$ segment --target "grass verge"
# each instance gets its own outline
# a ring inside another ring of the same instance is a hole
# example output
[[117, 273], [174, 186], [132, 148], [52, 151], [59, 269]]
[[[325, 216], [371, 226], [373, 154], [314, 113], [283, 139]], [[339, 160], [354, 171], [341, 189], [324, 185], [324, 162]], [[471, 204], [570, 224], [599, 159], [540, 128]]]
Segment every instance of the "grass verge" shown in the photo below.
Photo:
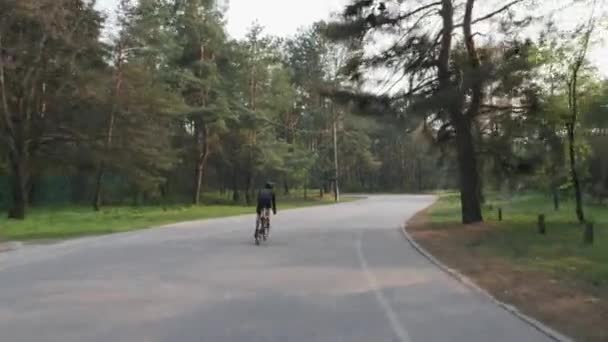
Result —
[[[142, 229], [185, 221], [198, 220], [234, 216], [255, 213], [254, 207], [243, 205], [230, 205], [228, 201], [217, 197], [212, 201], [209, 197], [205, 199], [212, 203], [217, 203], [198, 206], [184, 206], [174, 205], [168, 206], [108, 207], [99, 212], [95, 212], [85, 207], [42, 208], [32, 209], [25, 221], [16, 221], [0, 218], [0, 240], [17, 240], [22, 241], [46, 239], [62, 239], [86, 236], [108, 234]], [[290, 197], [277, 199], [279, 210], [306, 207], [333, 203], [329, 197], [322, 199], [316, 198], [302, 199]], [[344, 197], [344, 201], [353, 200]]]
[[[443, 194], [435, 206], [417, 216], [407, 227], [414, 239], [449, 266], [459, 270], [501, 300], [514, 305], [527, 314], [540, 320], [560, 331], [582, 341], [608, 341], [608, 327], [605, 323], [608, 319], [608, 237], [605, 230], [608, 226], [608, 208], [601, 206], [587, 206], [588, 216], [596, 222], [596, 240], [593, 246], [584, 246], [582, 226], [576, 221], [572, 203], [563, 203], [561, 210], [555, 212], [551, 198], [536, 194], [522, 195], [507, 199], [491, 198], [485, 210], [486, 223], [469, 226], [460, 225], [460, 208], [458, 196], [453, 194]], [[545, 214], [547, 219], [547, 235], [538, 234], [537, 224], [538, 214]], [[503, 221], [498, 222], [498, 207], [503, 209]]]

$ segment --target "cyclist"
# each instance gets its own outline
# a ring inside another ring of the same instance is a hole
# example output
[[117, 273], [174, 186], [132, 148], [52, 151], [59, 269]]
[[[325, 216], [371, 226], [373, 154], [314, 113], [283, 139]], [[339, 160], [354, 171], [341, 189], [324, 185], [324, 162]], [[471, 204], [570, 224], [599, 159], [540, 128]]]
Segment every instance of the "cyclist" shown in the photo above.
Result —
[[[276, 216], [277, 211], [276, 208], [276, 197], [273, 188], [273, 183], [267, 182], [264, 188], [258, 194], [257, 206], [256, 210], [257, 214], [256, 227], [256, 234], [261, 220], [262, 210], [266, 211], [270, 211], [271, 208]], [[268, 212], [268, 217], [270, 216]]]

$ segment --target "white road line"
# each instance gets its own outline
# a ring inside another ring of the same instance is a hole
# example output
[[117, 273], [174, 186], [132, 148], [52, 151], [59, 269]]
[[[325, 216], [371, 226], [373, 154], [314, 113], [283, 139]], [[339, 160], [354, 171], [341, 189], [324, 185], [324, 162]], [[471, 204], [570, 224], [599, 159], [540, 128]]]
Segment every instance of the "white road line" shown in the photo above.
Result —
[[370, 271], [368, 262], [364, 255], [362, 248], [362, 232], [357, 240], [356, 247], [358, 256], [361, 267], [367, 279], [369, 284], [373, 290], [376, 297], [386, 316], [390, 323], [392, 329], [394, 333], [398, 338], [400, 342], [412, 342], [408, 332], [401, 323], [397, 315], [382, 292], [378, 284], [378, 280], [372, 272]]

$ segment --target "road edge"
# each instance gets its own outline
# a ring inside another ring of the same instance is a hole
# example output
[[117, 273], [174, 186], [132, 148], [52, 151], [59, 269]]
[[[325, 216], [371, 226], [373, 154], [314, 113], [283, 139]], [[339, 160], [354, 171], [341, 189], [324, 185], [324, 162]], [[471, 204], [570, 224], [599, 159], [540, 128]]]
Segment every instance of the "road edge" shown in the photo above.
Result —
[[[251, 214], [240, 214], [225, 216], [179, 221], [171, 223], [154, 225], [147, 227], [125, 231], [102, 234], [96, 234], [54, 239], [53, 245], [57, 245], [69, 243], [77, 243], [102, 238], [106, 238], [118, 236], [129, 236], [135, 234], [139, 234], [143, 232], [164, 229], [169, 229], [180, 228], [180, 226], [204, 223], [211, 223], [216, 220], [235, 219], [250, 217], [255, 215], [255, 211]], [[17, 251], [28, 245], [39, 246], [46, 244], [37, 243], [37, 239], [32, 240], [0, 240], [0, 254], [8, 253]], [[309, 206], [295, 207], [281, 210], [281, 212], [286, 212], [311, 209], [312, 208], [331, 206], [337, 206], [362, 201], [369, 197], [362, 195], [356, 195], [346, 194], [343, 196], [356, 198], [352, 201], [333, 203], [322, 203]]]
[[435, 257], [423, 247], [414, 240], [407, 230], [409, 224], [408, 220], [400, 229], [408, 243], [420, 254], [444, 272], [474, 291], [490, 300], [499, 307], [511, 314], [523, 322], [531, 326], [556, 342], [574, 342], [574, 340], [560, 333], [537, 320], [523, 313], [513, 306], [499, 300], [487, 291], [479, 286], [468, 277], [456, 270], [446, 265]]
[[23, 243], [19, 241], [8, 241], [6, 242], [0, 242], [0, 253], [4, 253], [13, 251], [18, 249], [22, 247]]

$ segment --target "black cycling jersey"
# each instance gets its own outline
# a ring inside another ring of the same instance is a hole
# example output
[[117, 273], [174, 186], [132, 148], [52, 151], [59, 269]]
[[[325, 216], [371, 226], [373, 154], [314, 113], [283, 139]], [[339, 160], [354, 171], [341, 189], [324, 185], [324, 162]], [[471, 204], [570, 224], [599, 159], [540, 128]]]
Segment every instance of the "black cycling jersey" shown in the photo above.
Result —
[[258, 214], [261, 214], [261, 210], [264, 209], [273, 209], [273, 211], [276, 215], [276, 197], [274, 191], [271, 189], [263, 189], [258, 193], [257, 208], [256, 210]]

